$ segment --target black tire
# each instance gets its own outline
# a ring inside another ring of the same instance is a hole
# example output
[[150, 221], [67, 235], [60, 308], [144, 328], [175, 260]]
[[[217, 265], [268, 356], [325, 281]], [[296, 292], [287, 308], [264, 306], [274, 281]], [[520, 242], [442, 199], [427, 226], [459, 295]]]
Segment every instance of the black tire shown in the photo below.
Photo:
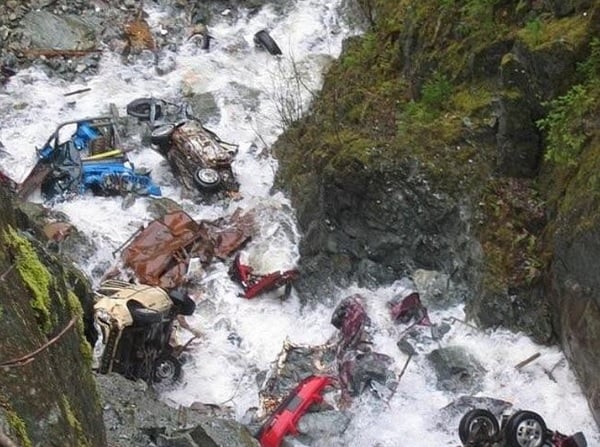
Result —
[[138, 304], [130, 301], [128, 303], [128, 308], [131, 314], [133, 320], [133, 324], [137, 326], [147, 325], [154, 324], [162, 322], [163, 316], [161, 313], [154, 310], [142, 307]]
[[265, 49], [272, 55], [281, 55], [282, 51], [281, 50], [275, 41], [266, 30], [262, 30], [255, 33], [254, 37], [254, 41], [255, 45], [259, 46]]
[[548, 432], [544, 419], [538, 414], [531, 411], [518, 411], [510, 417], [506, 424], [505, 431], [505, 435], [508, 447], [543, 447], [548, 439]]
[[214, 169], [200, 167], [202, 168], [198, 168], [194, 174], [194, 180], [198, 188], [202, 190], [209, 191], [214, 190], [220, 186], [221, 182], [221, 177], [219, 173]]
[[178, 314], [186, 316], [190, 316], [194, 314], [196, 308], [196, 304], [194, 300], [184, 291], [177, 289], [173, 289], [169, 294], [169, 296], [173, 302], [177, 313]]
[[160, 100], [157, 100], [153, 98], [139, 98], [127, 104], [126, 109], [128, 115], [132, 116], [144, 121], [151, 121], [159, 119], [163, 116], [163, 112]]
[[171, 140], [171, 136], [175, 128], [174, 124], [167, 124], [156, 127], [152, 130], [151, 135], [151, 143], [163, 147], [168, 146]]
[[459, 425], [459, 438], [463, 444], [467, 444], [467, 442], [475, 440], [482, 441], [486, 440], [489, 441], [493, 440], [498, 434], [500, 430], [498, 421], [494, 415], [489, 411], [485, 409], [474, 409], [467, 412], [461, 419]]
[[155, 383], [173, 383], [177, 381], [181, 378], [182, 370], [182, 364], [178, 359], [171, 355], [165, 355], [158, 358], [154, 364], [153, 373], [153, 379]]

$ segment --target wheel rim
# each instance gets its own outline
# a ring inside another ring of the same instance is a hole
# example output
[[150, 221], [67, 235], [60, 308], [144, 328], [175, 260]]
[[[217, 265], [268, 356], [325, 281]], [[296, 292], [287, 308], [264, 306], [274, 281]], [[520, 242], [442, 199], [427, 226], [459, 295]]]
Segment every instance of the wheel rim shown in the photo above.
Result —
[[485, 417], [478, 417], [473, 420], [469, 425], [468, 429], [470, 433], [483, 430], [489, 438], [493, 437], [495, 434], [495, 430], [494, 425], [491, 420]]
[[201, 183], [208, 184], [214, 184], [218, 182], [219, 180], [219, 175], [217, 171], [212, 169], [200, 169], [197, 174], [198, 179]]
[[539, 422], [533, 419], [527, 419], [518, 424], [516, 431], [516, 439], [519, 446], [524, 447], [541, 447], [543, 440], [543, 430]]
[[169, 125], [165, 125], [157, 127], [157, 128], [152, 131], [152, 136], [155, 137], [167, 137], [173, 132], [174, 126], [170, 124]]
[[173, 362], [169, 360], [163, 360], [156, 366], [155, 373], [156, 379], [160, 381], [166, 380], [170, 380], [175, 377], [176, 372], [176, 368]]

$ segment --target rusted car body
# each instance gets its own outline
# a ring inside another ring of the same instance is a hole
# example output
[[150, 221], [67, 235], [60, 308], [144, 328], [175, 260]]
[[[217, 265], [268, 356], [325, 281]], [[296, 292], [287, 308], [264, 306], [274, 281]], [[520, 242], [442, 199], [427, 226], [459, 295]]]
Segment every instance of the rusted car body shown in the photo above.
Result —
[[231, 217], [208, 221], [196, 221], [184, 211], [180, 210], [169, 213], [149, 223], [146, 227], [140, 230], [123, 250], [121, 256], [124, 267], [133, 271], [136, 281], [170, 290], [184, 284], [191, 259], [197, 258], [203, 266], [209, 263], [215, 258], [225, 259], [251, 238], [254, 226], [254, 219], [251, 213], [243, 213], [238, 209]]

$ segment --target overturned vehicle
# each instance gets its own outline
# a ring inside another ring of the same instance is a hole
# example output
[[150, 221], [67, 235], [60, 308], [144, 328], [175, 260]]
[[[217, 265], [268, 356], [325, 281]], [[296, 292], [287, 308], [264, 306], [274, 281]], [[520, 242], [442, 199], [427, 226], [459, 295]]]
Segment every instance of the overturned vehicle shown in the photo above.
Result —
[[97, 371], [102, 374], [116, 372], [130, 379], [142, 379], [150, 383], [172, 382], [180, 379], [182, 366], [179, 357], [182, 351], [173, 341], [174, 321], [177, 315], [192, 315], [195, 309], [195, 302], [181, 290], [175, 290], [169, 293], [160, 288], [146, 285], [138, 285], [116, 280], [104, 281], [96, 293], [96, 301], [94, 307], [94, 323], [100, 335], [94, 349], [94, 358]]
[[43, 198], [47, 201], [65, 200], [75, 195], [90, 192], [96, 195], [115, 196], [161, 196], [160, 187], [153, 183], [148, 170], [137, 170], [120, 147], [120, 139], [114, 116], [101, 116], [65, 122], [60, 124], [37, 153], [38, 161], [29, 175], [22, 184], [18, 185], [17, 192], [21, 198], [26, 198], [36, 189], [40, 187]]
[[239, 185], [236, 180], [232, 168], [232, 163], [237, 152], [237, 145], [225, 142], [217, 135], [202, 125], [199, 120], [195, 118], [186, 104], [178, 105], [163, 100], [152, 98], [138, 98], [127, 105], [127, 113], [141, 121], [148, 122], [151, 130], [151, 142], [158, 152], [166, 158], [176, 176], [187, 191], [206, 193], [213, 196], [218, 192], [234, 193], [238, 191]]
[[540, 415], [532, 411], [524, 410], [517, 411], [511, 414], [502, 414], [499, 419], [490, 410], [483, 408], [475, 408], [464, 414], [459, 423], [459, 437], [464, 447], [587, 447], [587, 442], [583, 433], [579, 432], [569, 436], [553, 430], [548, 429], [544, 420]]

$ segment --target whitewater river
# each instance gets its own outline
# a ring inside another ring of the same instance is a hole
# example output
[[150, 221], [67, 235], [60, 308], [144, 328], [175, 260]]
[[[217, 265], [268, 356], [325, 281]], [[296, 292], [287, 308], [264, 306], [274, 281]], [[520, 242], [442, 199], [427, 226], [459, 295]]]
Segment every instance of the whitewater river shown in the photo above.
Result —
[[[298, 261], [298, 235], [293, 212], [286, 197], [270, 192], [278, 162], [267, 151], [283, 128], [277, 110], [277, 93], [300, 99], [305, 108], [313, 92], [320, 88], [321, 74], [329, 61], [339, 55], [343, 39], [353, 32], [337, 14], [338, 1], [297, 0], [282, 16], [267, 7], [251, 17], [244, 16], [235, 21], [225, 10], [217, 22], [209, 24], [214, 39], [208, 53], [193, 42], [185, 42], [174, 55], [176, 70], [159, 77], [151, 63], [122, 64], [120, 58], [107, 52], [101, 58], [98, 75], [71, 84], [47, 76], [36, 68], [17, 74], [0, 94], [0, 140], [7, 150], [0, 155], [0, 166], [16, 180], [22, 180], [35, 161], [35, 146], [41, 146], [59, 122], [107, 113], [110, 101], [124, 114], [127, 102], [147, 95], [176, 101], [183, 90], [192, 88], [196, 93], [211, 92], [215, 97], [220, 113], [204, 124], [226, 141], [239, 144], [239, 152], [233, 167], [241, 185], [241, 200], [210, 207], [181, 199], [181, 191], [161, 155], [142, 145], [130, 155], [137, 167], [148, 167], [165, 195], [179, 202], [196, 219], [211, 219], [230, 214], [237, 207], [258, 210], [261, 232], [248, 249], [265, 261], [267, 270], [292, 266]], [[568, 434], [583, 430], [590, 446], [600, 446], [600, 437], [575, 378], [559, 349], [539, 346], [523, 336], [504, 331], [484, 332], [457, 322], [440, 342], [423, 340], [400, 381], [397, 391], [386, 406], [369, 394], [355, 400], [350, 409], [354, 419], [341, 439], [323, 439], [318, 445], [373, 446], [458, 446], [457, 416], [445, 417], [439, 410], [460, 396], [436, 389], [436, 377], [423, 354], [441, 346], [462, 345], [475, 355], [486, 370], [478, 395], [510, 401], [517, 408], [534, 410], [544, 417], [549, 427]], [[286, 302], [266, 295], [250, 301], [238, 297], [239, 289], [227, 278], [227, 265], [215, 262], [201, 279], [204, 293], [192, 322], [203, 330], [207, 337], [192, 350], [193, 360], [185, 365], [183, 384], [163, 392], [163, 399], [173, 405], [188, 405], [196, 401], [232, 406], [235, 416], [241, 421], [249, 408], [258, 405], [257, 372], [268, 370], [286, 339], [299, 344], [322, 344], [336, 332], [329, 322], [333, 308], [302, 309], [294, 292]], [[98, 253], [82, 267], [96, 283], [103, 268], [114, 262], [112, 251], [121, 246], [140, 225], [151, 219], [147, 211], [148, 199], [138, 199], [131, 207], [123, 211], [120, 198], [103, 198], [87, 196], [54, 206], [67, 214], [75, 225], [95, 241]], [[396, 372], [400, 372], [407, 358], [395, 345], [402, 328], [391, 323], [384, 303], [395, 294], [392, 286], [375, 290], [344, 289], [329, 301], [334, 303], [351, 293], [359, 292], [369, 298], [368, 307], [375, 331], [375, 350], [394, 357]], [[266, 27], [282, 49], [284, 55], [278, 59], [256, 48], [251, 40], [255, 32]], [[429, 314], [433, 322], [464, 317], [462, 306]], [[150, 26], [159, 33], [169, 15], [158, 9], [148, 9]], [[303, 87], [298, 90], [287, 78], [293, 67], [301, 75]], [[539, 351], [539, 359], [518, 370], [515, 365]], [[64, 97], [65, 93], [88, 87], [90, 92]]]

